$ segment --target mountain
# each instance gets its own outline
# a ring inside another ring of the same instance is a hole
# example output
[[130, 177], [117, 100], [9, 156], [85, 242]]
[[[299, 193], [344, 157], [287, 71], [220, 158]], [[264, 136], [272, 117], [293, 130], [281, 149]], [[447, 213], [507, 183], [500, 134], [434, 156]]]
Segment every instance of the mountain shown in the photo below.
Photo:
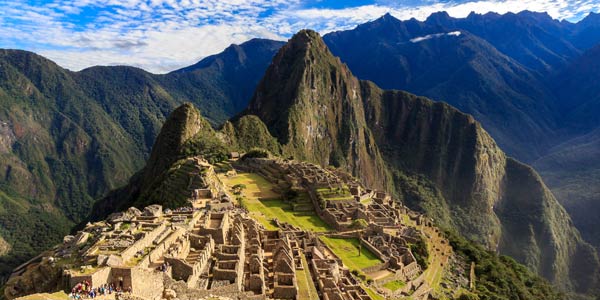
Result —
[[285, 42], [263, 39], [253, 39], [239, 45], [231, 45], [222, 52], [216, 55], [210, 56], [191, 66], [158, 77], [161, 82], [170, 93], [186, 99], [210, 99], [201, 105], [204, 115], [214, 124], [220, 124], [245, 108], [255, 88], [274, 55]]
[[[268, 154], [262, 150], [250, 150], [236, 162], [228, 161], [222, 150], [240, 149], [240, 141], [246, 147], [273, 147], [277, 142], [259, 118], [252, 115], [245, 115], [226, 123], [218, 133], [192, 104], [186, 103], [174, 110], [168, 118], [158, 136], [145, 168], [132, 178], [127, 189], [116, 190], [105, 201], [106, 206], [96, 209], [134, 205], [141, 208], [150, 203], [156, 203], [143, 209], [147, 214], [151, 211], [161, 215], [160, 226], [149, 230], [136, 243], [155, 240], [157, 244], [151, 252], [126, 263], [127, 269], [131, 271], [132, 288], [129, 297], [144, 296], [176, 295], [184, 299], [194, 299], [210, 294], [223, 292], [218, 287], [191, 284], [195, 279], [177, 278], [177, 272], [154, 273], [142, 272], [156, 268], [147, 262], [149, 257], [177, 261], [167, 249], [174, 249], [189, 236], [195, 238], [205, 234], [204, 215], [215, 214], [213, 203], [205, 207], [198, 201], [193, 201], [195, 210], [187, 210], [192, 193], [199, 182], [221, 192], [232, 189], [241, 182], [251, 183], [260, 190], [272, 187], [271, 180], [277, 180], [281, 184], [281, 178], [241, 175], [232, 175], [229, 171], [232, 166], [254, 165], [258, 174], [270, 174], [271, 170], [280, 170], [278, 166], [307, 166], [301, 162], [273, 157], [252, 161], [252, 155]], [[410, 258], [424, 268], [423, 276], [410, 277], [406, 279], [413, 297], [425, 290], [424, 298], [429, 298], [430, 292], [435, 298], [556, 300], [565, 298], [552, 285], [512, 259], [487, 250], [450, 230], [440, 234], [441, 229], [431, 225], [421, 226], [406, 224], [399, 236], [418, 235], [421, 247], [410, 244]], [[74, 282], [81, 266], [90, 264], [68, 240], [79, 241], [81, 236], [94, 239], [85, 245], [106, 244], [116, 241], [121, 235], [106, 234], [99, 238], [94, 233], [112, 230], [136, 233], [138, 225], [147, 226], [151, 216], [145, 215], [138, 209], [131, 207], [125, 211], [113, 213], [106, 220], [87, 224], [83, 232], [65, 238], [66, 242], [42, 253], [13, 275], [5, 286], [4, 296], [8, 299], [24, 296], [28, 299], [48, 298], [50, 292], [56, 298], [64, 294], [65, 282]], [[286, 199], [271, 199], [268, 208], [252, 197], [256, 191], [238, 194], [238, 204], [246, 209], [220, 210], [219, 215], [230, 216], [233, 224], [222, 223], [224, 228], [246, 228], [240, 234], [230, 235], [230, 248], [238, 240], [244, 248], [244, 241], [255, 239], [252, 228], [262, 235], [270, 232], [270, 242], [277, 240], [276, 232], [297, 244], [312, 243], [312, 238], [319, 238], [312, 230], [328, 230], [329, 235], [337, 232], [311, 210], [298, 211], [284, 208], [300, 198], [296, 196]], [[313, 248], [327, 246], [344, 266], [340, 273], [361, 285], [350, 289], [362, 299], [382, 299], [381, 292], [369, 277], [374, 272], [348, 271], [355, 256], [341, 256], [351, 248], [335, 248], [325, 236]], [[130, 251], [111, 250], [111, 270], [93, 261], [86, 276], [95, 286], [116, 275], [112, 273], [120, 269], [118, 260]], [[313, 287], [312, 278], [327, 276], [318, 272], [308, 272], [305, 282], [293, 280], [286, 285], [298, 287], [298, 298], [308, 297], [318, 300], [317, 287], [323, 291], [322, 286]], [[383, 211], [379, 205], [362, 208], [379, 212], [391, 212], [396, 207], [398, 216], [409, 218], [416, 213], [398, 209], [395, 205], [385, 205]], [[232, 286], [226, 292], [227, 297], [245, 297], [256, 290]], [[208, 239], [219, 245], [206, 250], [217, 259], [230, 258], [219, 251], [225, 244]], [[219, 264], [210, 264], [202, 271], [215, 276], [221, 276]], [[444, 247], [444, 254], [431, 252], [421, 248], [428, 245]], [[264, 217], [271, 209], [277, 206], [279, 221]], [[187, 265], [194, 262], [196, 255], [193, 250], [190, 257], [186, 250], [183, 264]], [[319, 170], [319, 174], [344, 174], [338, 170], [331, 172], [313, 165], [312, 170]], [[327, 289], [345, 284], [348, 280], [330, 280]], [[299, 250], [297, 256], [314, 264], [319, 263]], [[261, 289], [256, 297], [269, 297], [270, 289]], [[243, 270], [238, 270], [238, 278], [246, 288], [250, 279], [241, 279]], [[270, 192], [275, 194], [287, 188], [279, 184]], [[295, 191], [311, 191], [306, 185], [297, 185]], [[434, 272], [443, 273], [438, 279], [427, 279]], [[232, 205], [232, 199], [221, 199], [220, 204]], [[352, 177], [345, 174], [343, 181], [356, 183]], [[339, 289], [338, 296], [343, 297], [350, 295]], [[176, 213], [168, 212], [165, 208], [179, 208]], [[362, 230], [364, 236], [372, 236], [372, 231]], [[156, 233], [165, 233], [167, 238], [155, 237]], [[450, 258], [438, 266], [442, 256]], [[148, 277], [153, 278], [150, 285], [139, 284], [148, 281]], [[267, 229], [270, 224], [279, 230], [273, 231]], [[369, 249], [375, 249], [386, 247], [378, 244]], [[279, 255], [272, 255], [274, 261], [281, 260]], [[219, 233], [211, 231], [210, 236], [219, 237]], [[310, 222], [299, 221], [310, 215]], [[101, 251], [93, 253], [102, 260]], [[243, 250], [239, 258], [244, 262], [245, 256]], [[475, 276], [478, 280], [469, 282], [470, 276]], [[354, 240], [340, 238], [340, 243]], [[312, 288], [315, 293], [301, 293]], [[190, 222], [180, 222], [182, 216]], [[371, 225], [375, 225], [376, 219], [370, 219]], [[246, 178], [265, 178], [260, 181]], [[247, 201], [258, 202], [249, 205]], [[259, 243], [253, 246], [265, 247]]]
[[[497, 50], [490, 42], [457, 27], [442, 27], [436, 23], [448, 23], [454, 19], [442, 13], [431, 16], [425, 23], [414, 20], [400, 21], [389, 15], [359, 26], [354, 30], [330, 33], [323, 37], [334, 54], [339, 56], [359, 78], [371, 80], [384, 88], [402, 89], [437, 100], [446, 102], [476, 117], [509, 154], [528, 161], [537, 157], [551, 144], [551, 132], [556, 127], [554, 117], [554, 98], [534, 72], [526, 68], [509, 56]], [[374, 57], [367, 63], [363, 60], [365, 56]]]
[[559, 102], [560, 109], [564, 115], [561, 127], [573, 137], [549, 149], [548, 154], [536, 160], [533, 165], [538, 169], [554, 192], [572, 216], [574, 223], [580, 230], [583, 236], [600, 250], [600, 235], [598, 231], [600, 223], [597, 217], [600, 212], [600, 150], [600, 120], [597, 115], [600, 110], [600, 89], [596, 80], [600, 74], [600, 45], [587, 51], [567, 68], [552, 79]]
[[255, 86], [282, 42], [257, 39], [240, 45], [232, 45], [222, 53], [209, 57], [190, 67], [163, 75], [156, 75], [137, 68], [123, 66], [105, 67], [93, 67], [77, 72], [71, 72], [36, 54], [17, 50], [0, 50], [0, 161], [0, 283], [15, 265], [59, 241], [75, 223], [85, 220], [95, 199], [102, 197], [109, 191], [126, 183], [128, 178], [142, 167], [166, 117], [177, 105], [189, 101], [200, 107], [213, 125], [221, 123], [241, 110], [243, 99], [249, 99]]
[[233, 150], [248, 151], [255, 147], [267, 148], [275, 154], [313, 162], [325, 166], [335, 166], [352, 173], [362, 181], [390, 191], [412, 208], [427, 212], [442, 227], [454, 230], [499, 252], [513, 257], [564, 290], [584, 294], [593, 294], [598, 285], [598, 259], [593, 248], [583, 241], [568, 215], [533, 169], [505, 155], [490, 136], [474, 118], [446, 104], [400, 91], [382, 90], [371, 82], [358, 80], [339, 59], [334, 57], [317, 33], [305, 29], [296, 34], [276, 55], [257, 88], [247, 109], [216, 131], [194, 118], [201, 115], [190, 105], [182, 106], [173, 113], [160, 133], [146, 167], [131, 179], [128, 185], [98, 202], [94, 210], [94, 217], [98, 219], [117, 209], [148, 204], [153, 201], [170, 207], [176, 206], [171, 193], [162, 191], [174, 191], [179, 182], [190, 182], [193, 173], [179, 172], [186, 157], [202, 153], [217, 160]]
[[323, 37], [331, 50], [361, 79], [373, 81], [380, 86], [390, 89], [402, 89], [440, 101], [444, 101], [475, 117], [508, 155], [531, 164], [539, 171], [559, 200], [566, 208], [584, 237], [600, 250], [596, 221], [598, 194], [595, 188], [599, 171], [596, 155], [599, 105], [597, 83], [599, 68], [600, 16], [592, 13], [578, 23], [554, 20], [546, 14], [525, 11], [517, 14], [471, 14], [465, 18], [453, 18], [443, 12], [433, 14], [424, 21], [411, 20], [399, 21], [389, 14], [350, 30], [329, 33]]
[[[282, 145], [282, 154], [301, 158], [325, 165], [341, 161], [340, 167], [352, 173], [365, 182], [373, 182], [404, 198], [413, 208], [425, 210], [442, 225], [455, 228], [468, 237], [515, 258], [563, 288], [583, 293], [591, 293], [598, 283], [598, 259], [591, 247], [582, 240], [567, 214], [534, 170], [505, 155], [478, 122], [448, 105], [399, 91], [383, 91], [371, 82], [357, 80], [337, 58], [333, 57], [317, 33], [310, 31], [300, 31], [282, 48], [267, 71], [248, 107], [242, 114], [255, 114], [265, 123], [271, 133]], [[362, 167], [362, 163], [370, 164], [370, 168]], [[357, 102], [362, 103], [362, 108], [356, 106]], [[341, 128], [338, 120], [344, 120]]]
[[[572, 28], [569, 23], [564, 23], [554, 19], [544, 12], [523, 11], [518, 13], [507, 13], [502, 15], [495, 13], [480, 14], [472, 13], [467, 18], [451, 18], [447, 13], [443, 12], [433, 14], [423, 23], [448, 30], [465, 30], [486, 40], [501, 52], [512, 58], [529, 69], [542, 74], [549, 74], [567, 65], [569, 61], [580, 54], [580, 48], [573, 45], [570, 39]], [[581, 28], [588, 27], [582, 23]]]
[[364, 174], [368, 185], [384, 189], [387, 183], [384, 163], [376, 147], [375, 142], [366, 125], [364, 110], [360, 95], [360, 83], [338, 59], [332, 56], [327, 47], [320, 38], [315, 38], [315, 33], [310, 31], [302, 31], [291, 39], [274, 58], [257, 88], [244, 114], [258, 116], [282, 145], [284, 152], [297, 159], [314, 161], [324, 166], [332, 165], [336, 167], [343, 166], [355, 174]]

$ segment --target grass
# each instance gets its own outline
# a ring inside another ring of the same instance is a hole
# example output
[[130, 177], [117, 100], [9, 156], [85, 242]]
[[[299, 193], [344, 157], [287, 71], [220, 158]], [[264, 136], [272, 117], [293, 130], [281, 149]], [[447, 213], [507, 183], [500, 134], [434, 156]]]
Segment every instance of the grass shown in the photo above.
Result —
[[385, 300], [385, 298], [381, 295], [373, 291], [372, 289], [365, 286], [363, 286], [363, 287], [367, 293], [371, 298], [371, 299], [376, 300]]
[[360, 270], [382, 263], [382, 261], [366, 248], [362, 247], [361, 253], [360, 257], [358, 254], [359, 240], [355, 238], [350, 238], [346, 239], [342, 238], [321, 237], [322, 241], [337, 255], [350, 270]]
[[330, 231], [330, 227], [325, 223], [312, 211], [304, 212], [294, 212], [291, 205], [281, 200], [279, 195], [272, 190], [273, 185], [260, 175], [252, 173], [241, 173], [236, 176], [228, 178], [226, 177], [222, 178], [225, 184], [231, 187], [237, 184], [242, 184], [246, 186], [242, 191], [242, 205], [248, 209], [253, 217], [268, 229], [273, 230], [278, 229], [272, 224], [271, 220], [277, 218], [280, 222], [285, 222], [298, 227], [304, 230], [308, 230], [316, 232], [325, 232]]
[[393, 292], [405, 286], [406, 284], [406, 283], [400, 280], [393, 280], [383, 285], [383, 287], [388, 289]]
[[301, 254], [301, 259], [303, 267], [303, 270], [296, 270], [296, 274], [298, 286], [298, 299], [318, 300], [319, 298], [316, 288], [312, 280], [309, 270], [307, 262], [303, 254]]
[[354, 197], [350, 194], [349, 189], [345, 187], [345, 188], [340, 189], [336, 189], [322, 188], [316, 190], [317, 194], [319, 194], [323, 199], [333, 201], [352, 200], [353, 198]]
[[429, 253], [428, 264], [428, 268], [424, 272], [424, 278], [434, 290], [439, 291], [444, 272], [444, 267], [441, 266], [441, 263], [446, 262], [447, 258], [434, 250], [434, 246], [441, 248], [445, 248], [445, 245], [440, 243], [441, 239], [435, 237], [436, 234], [431, 229], [425, 228], [425, 231], [429, 234], [430, 238], [426, 238], [427, 248]]
[[281, 197], [271, 189], [275, 186], [263, 177], [255, 173], [239, 173], [235, 176], [231, 177], [223, 177], [222, 179], [227, 186], [232, 187], [235, 185], [242, 184], [246, 186], [244, 190], [245, 196], [254, 198], [267, 199], [272, 199]]

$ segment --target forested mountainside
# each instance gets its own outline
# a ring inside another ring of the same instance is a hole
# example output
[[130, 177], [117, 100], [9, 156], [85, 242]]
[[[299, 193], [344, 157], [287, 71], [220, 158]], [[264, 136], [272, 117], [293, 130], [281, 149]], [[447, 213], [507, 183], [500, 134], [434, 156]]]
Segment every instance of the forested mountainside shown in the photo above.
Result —
[[[189, 120], [173, 124], [188, 124], [180, 127], [167, 124], [157, 141], [184, 131], [186, 139], [171, 139], [172, 145], [163, 142], [155, 146], [152, 157], [162, 157], [166, 162], [150, 160], [144, 169], [132, 178], [129, 185], [99, 202], [94, 212], [100, 217], [113, 210], [145, 203], [150, 195], [160, 193], [164, 188], [154, 183], [177, 173], [167, 167], [190, 153], [195, 154], [208, 147], [224, 155], [231, 149], [249, 150], [254, 147], [266, 148], [279, 155], [342, 168], [371, 185], [392, 192], [413, 208], [427, 212], [441, 226], [458, 230], [461, 234], [517, 259], [564, 290], [589, 295], [595, 293], [598, 285], [598, 259], [592, 247], [581, 239], [567, 214], [533, 169], [506, 156], [476, 120], [446, 104], [398, 91], [383, 91], [371, 82], [358, 80], [328, 49], [316, 32], [300, 31], [276, 55], [259, 85], [247, 109], [217, 132], [202, 124], [188, 121], [195, 120], [194, 111], [189, 109], [174, 112], [172, 120]], [[153, 200], [169, 203], [167, 198]]]
[[595, 217], [600, 212], [596, 203], [600, 200], [594, 187], [598, 185], [598, 156], [594, 155], [597, 142], [598, 119], [597, 82], [599, 71], [600, 15], [592, 13], [578, 23], [554, 20], [548, 14], [525, 11], [517, 14], [471, 14], [465, 18], [452, 18], [446, 12], [435, 13], [424, 21], [410, 20], [400, 21], [389, 14], [350, 30], [334, 32], [323, 36], [327, 46], [361, 79], [371, 80], [383, 88], [401, 89], [436, 100], [446, 102], [475, 117], [508, 154], [533, 165], [547, 181], [560, 202], [564, 204], [583, 236], [598, 248], [600, 244], [596, 228], [600, 225]]
[[0, 50], [0, 158], [0, 266], [0, 279], [4, 278], [15, 265], [58, 242], [74, 224], [85, 220], [95, 199], [102, 197], [110, 190], [124, 184], [131, 175], [141, 168], [166, 117], [174, 108], [187, 100], [202, 108], [205, 115], [214, 124], [218, 124], [239, 110], [240, 104], [250, 97], [254, 88], [281, 42], [257, 39], [240, 45], [232, 45], [222, 53], [207, 58], [195, 65], [164, 75], [154, 75], [140, 69], [122, 66], [89, 68], [78, 72], [71, 72], [36, 54], [17, 50]]

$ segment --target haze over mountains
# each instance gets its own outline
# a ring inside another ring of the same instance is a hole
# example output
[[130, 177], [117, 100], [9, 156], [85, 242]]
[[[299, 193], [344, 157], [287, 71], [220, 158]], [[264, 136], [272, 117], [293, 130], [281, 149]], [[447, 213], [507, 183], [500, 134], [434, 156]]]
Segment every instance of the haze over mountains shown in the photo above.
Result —
[[[283, 42], [256, 40], [233, 46], [190, 67], [158, 76], [133, 67], [95, 67], [72, 73], [35, 54], [13, 50], [0, 51], [0, 175], [0, 248], [6, 254], [0, 258], [6, 274], [14, 264], [59, 241], [72, 225], [85, 219], [95, 199], [126, 183], [127, 179], [142, 167], [167, 115], [179, 104], [191, 101], [214, 126], [241, 112], [239, 116], [221, 129], [239, 147], [249, 147], [259, 137], [261, 148], [329, 165], [344, 167], [372, 185], [400, 192], [407, 203], [427, 211], [443, 223], [490, 247], [510, 255], [567, 289], [589, 294], [598, 283], [597, 258], [571, 225], [571, 220], [587, 241], [600, 249], [600, 198], [600, 143], [600, 86], [596, 83], [600, 70], [600, 15], [592, 14], [577, 24], [553, 20], [547, 14], [524, 12], [517, 14], [473, 14], [464, 19], [454, 19], [443, 13], [434, 14], [423, 23], [415, 20], [401, 21], [389, 15], [347, 31], [330, 33], [319, 39], [309, 32], [305, 41], [298, 37], [269, 64]], [[535, 172], [500, 151], [535, 166], [572, 217], [566, 215]], [[449, 103], [470, 117], [445, 104], [436, 103], [402, 92], [384, 91], [361, 78], [386, 89], [399, 89]]]

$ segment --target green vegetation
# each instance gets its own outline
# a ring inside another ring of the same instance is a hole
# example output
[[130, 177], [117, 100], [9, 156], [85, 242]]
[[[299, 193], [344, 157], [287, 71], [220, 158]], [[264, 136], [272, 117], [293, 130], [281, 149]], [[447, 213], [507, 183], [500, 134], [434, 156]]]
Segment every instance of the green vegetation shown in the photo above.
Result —
[[368, 227], [368, 222], [364, 219], [355, 219], [357, 220], [353, 220], [350, 226], [350, 228], [355, 229], [363, 229]]
[[456, 253], [466, 259], [468, 263], [475, 262], [475, 273], [476, 279], [475, 283], [476, 293], [481, 300], [511, 299], [534, 300], [540, 299], [551, 300], [563, 299], [563, 296], [555, 292], [547, 281], [529, 271], [526, 267], [516, 262], [511, 258], [506, 256], [499, 256], [491, 252], [485, 250], [480, 246], [461, 237], [457, 234], [448, 230], [446, 233], [449, 239], [451, 245]]
[[321, 237], [321, 239], [342, 261], [350, 270], [356, 270], [360, 271], [364, 268], [371, 267], [383, 262], [370, 251], [366, 247], [361, 247], [359, 256], [359, 240], [355, 238], [341, 238], [325, 237]]
[[418, 264], [421, 266], [422, 270], [424, 270], [428, 268], [428, 264], [429, 254], [428, 250], [427, 245], [423, 238], [421, 237], [418, 241], [418, 242], [413, 244], [409, 244], [409, 246]]
[[231, 187], [238, 185], [243, 185], [247, 187], [241, 191], [242, 198], [241, 201], [243, 206], [265, 227], [271, 229], [276, 229], [270, 220], [277, 219], [281, 222], [285, 222], [303, 229], [318, 232], [325, 232], [330, 230], [329, 226], [322, 221], [313, 211], [294, 211], [292, 204], [288, 202], [281, 200], [281, 195], [273, 191], [274, 185], [258, 174], [252, 173], [239, 173], [236, 177], [222, 178], [225, 184]]
[[259, 148], [253, 148], [243, 155], [241, 159], [256, 158], [268, 158], [272, 155], [267, 150]]
[[371, 298], [371, 299], [376, 300], [385, 300], [385, 298], [379, 294], [373, 291], [371, 288], [363, 286], [363, 287], [367, 293]]
[[186, 142], [184, 146], [183, 155], [187, 157], [194, 156], [201, 156], [205, 158], [209, 163], [213, 164], [222, 162], [228, 159], [230, 150], [215, 135], [211, 134], [204, 134], [204, 133], [193, 138]]
[[394, 292], [399, 289], [405, 286], [406, 284], [406, 283], [400, 280], [392, 280], [394, 281], [390, 281], [384, 284], [383, 287], [388, 289]]
[[[14, 224], [22, 225], [46, 222], [46, 227], [61, 227], [32, 237], [27, 226], [19, 226], [17, 232], [0, 229], [0, 236], [10, 244], [12, 251], [9, 257], [2, 257], [0, 263], [0, 286], [7, 271], [40, 251], [31, 249], [46, 248], [62, 238], [72, 224], [86, 220], [94, 201], [117, 187], [124, 185], [134, 172], [142, 168], [163, 122], [175, 107], [185, 102], [191, 102], [198, 106], [214, 125], [219, 124], [243, 109], [272, 58], [283, 42], [261, 39], [230, 48], [230, 52], [205, 58], [200, 64], [166, 75], [155, 75], [133, 67], [92, 67], [79, 72], [71, 72], [42, 57], [30, 52], [14, 50], [0, 50], [0, 120], [2, 135], [10, 137], [0, 154], [0, 190], [21, 206], [34, 206], [30, 214], [27, 210], [9, 212], [19, 220]], [[4, 216], [0, 204], [0, 223], [12, 222], [12, 216]], [[116, 207], [112, 202], [106, 210], [112, 210]]]
[[316, 193], [322, 198], [326, 200], [334, 201], [339, 200], [349, 200], [353, 199], [353, 197], [350, 192], [348, 187], [347, 186], [343, 186], [343, 187], [331, 189], [329, 188], [321, 188], [316, 190]]

